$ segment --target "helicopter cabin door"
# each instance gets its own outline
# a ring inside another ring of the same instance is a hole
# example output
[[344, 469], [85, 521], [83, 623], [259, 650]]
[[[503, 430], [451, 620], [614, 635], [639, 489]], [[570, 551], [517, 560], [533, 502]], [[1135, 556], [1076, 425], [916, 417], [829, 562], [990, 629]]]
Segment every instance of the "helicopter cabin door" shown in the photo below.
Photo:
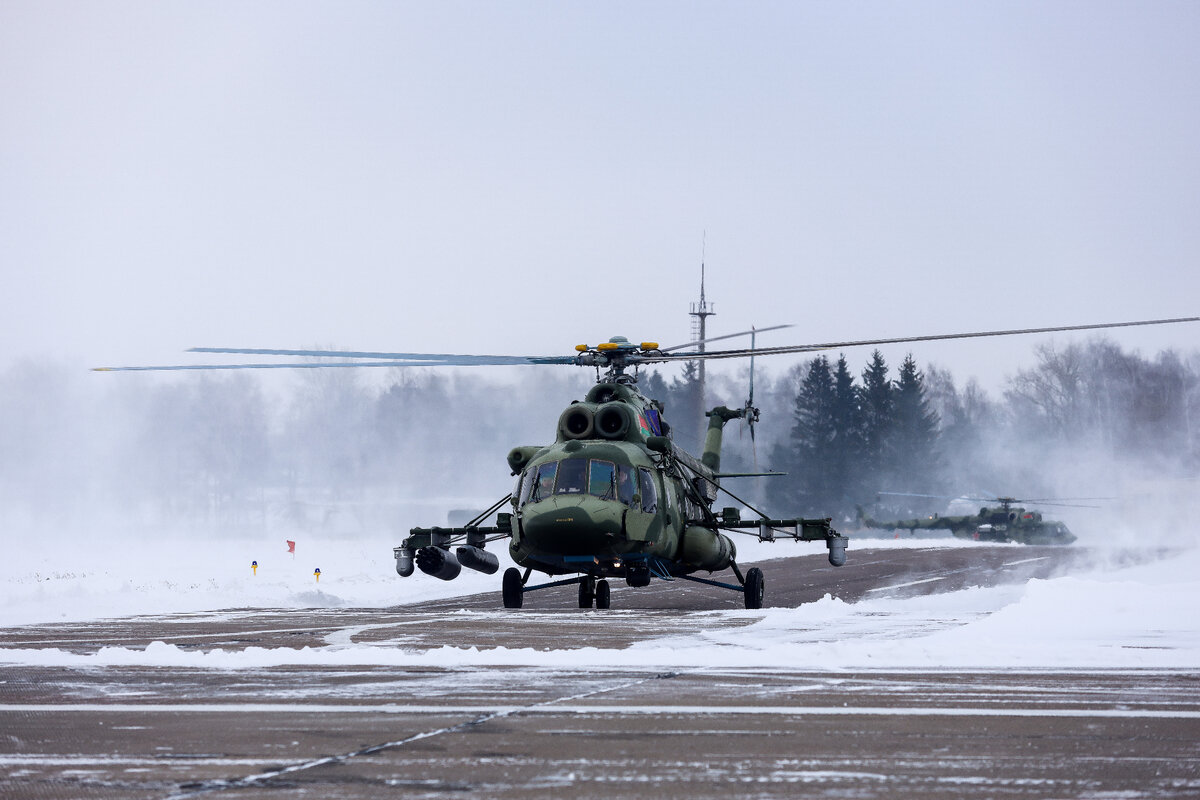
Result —
[[628, 498], [620, 497], [629, 506], [625, 514], [625, 527], [626, 538], [631, 541], [647, 541], [657, 532], [658, 514], [660, 499], [652, 471], [646, 468], [636, 468], [621, 466], [620, 471], [624, 474], [628, 469], [628, 474], [621, 475], [622, 494], [625, 494], [625, 486], [634, 489]]

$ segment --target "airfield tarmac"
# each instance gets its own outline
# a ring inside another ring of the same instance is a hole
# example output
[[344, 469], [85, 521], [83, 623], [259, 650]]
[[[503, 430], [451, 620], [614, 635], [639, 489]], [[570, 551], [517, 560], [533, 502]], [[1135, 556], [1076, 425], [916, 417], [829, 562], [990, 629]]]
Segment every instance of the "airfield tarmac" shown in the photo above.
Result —
[[[817, 670], [808, 669], [571, 667], [558, 663], [539, 666], [262, 666], [226, 670], [172, 666], [40, 666], [0, 664], [0, 798], [366, 797], [826, 797], [1167, 798], [1200, 796], [1200, 664], [1197, 670]], [[106, 646], [140, 648], [159, 641], [187, 650], [323, 647], [352, 643], [420, 650], [441, 647], [618, 648], [667, 635], [751, 624], [755, 615], [712, 615], [713, 610], [741, 608], [740, 596], [712, 586], [656, 583], [642, 590], [613, 585], [613, 610], [579, 610], [573, 587], [528, 594], [523, 610], [499, 610], [499, 592], [383, 609], [235, 610], [0, 629], [4, 647], [91, 654]], [[833, 571], [821, 555], [764, 561], [768, 606], [793, 607], [832, 594], [847, 602], [934, 593], [1062, 575], [1090, 558], [1086, 548], [979, 547], [854, 551], [847, 566]], [[1154, 555], [1129, 552], [1131, 561]]]

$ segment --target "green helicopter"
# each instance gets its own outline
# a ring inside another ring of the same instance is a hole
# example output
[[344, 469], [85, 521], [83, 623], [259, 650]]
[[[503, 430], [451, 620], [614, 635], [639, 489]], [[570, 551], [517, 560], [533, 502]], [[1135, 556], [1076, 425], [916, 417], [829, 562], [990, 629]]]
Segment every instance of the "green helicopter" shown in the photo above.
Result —
[[[457, 578], [463, 567], [494, 575], [499, 561], [486, 545], [505, 541], [516, 566], [504, 572], [501, 597], [506, 608], [521, 608], [526, 592], [577, 584], [580, 608], [608, 608], [611, 600], [610, 578], [621, 578], [631, 587], [647, 586], [652, 579], [693, 581], [739, 592], [747, 609], [763, 606], [764, 577], [758, 568], [741, 571], [731, 534], [749, 535], [761, 541], [823, 541], [833, 567], [845, 564], [848, 539], [832, 528], [828, 517], [771, 517], [732, 494], [720, 481], [736, 476], [719, 470], [724, 426], [736, 418], [748, 423], [752, 438], [759, 412], [753, 405], [753, 379], [745, 407], [711, 409], [702, 456], [697, 459], [674, 444], [661, 402], [642, 396], [637, 387], [638, 370], [645, 365], [740, 358], [815, 352], [860, 346], [1086, 330], [1200, 321], [1200, 317], [906, 337], [756, 348], [754, 334], [776, 328], [764, 328], [662, 348], [654, 341], [635, 344], [620, 336], [595, 346], [578, 345], [573, 356], [521, 356], [244, 348], [192, 348], [193, 352], [328, 360], [164, 366], [100, 367], [96, 371], [116, 371], [550, 365], [595, 367], [597, 382], [582, 401], [572, 402], [560, 415], [553, 443], [512, 448], [507, 459], [511, 475], [517, 479], [513, 490], [462, 527], [415, 527], [393, 552], [399, 576], [408, 577], [417, 569], [443, 581]], [[750, 348], [705, 350], [706, 342], [751, 335]], [[721, 491], [757, 516], [743, 521], [739, 507], [715, 508]], [[717, 572], [730, 569], [738, 583], [699, 577], [696, 572]], [[565, 578], [531, 586], [533, 572]]]
[[[889, 521], [880, 521], [867, 516], [859, 506], [858, 513], [860, 524], [868, 528], [894, 530], [948, 530], [958, 538], [989, 542], [1013, 542], [1032, 545], [1068, 545], [1078, 539], [1063, 522], [1045, 519], [1040, 511], [1028, 509], [1015, 503], [1036, 503], [1047, 505], [1096, 508], [1065, 503], [1049, 499], [1019, 499], [1008, 496], [981, 500], [999, 505], [981, 507], [978, 514], [947, 516], [934, 514], [924, 518]], [[936, 498], [941, 496], [883, 492], [890, 495]], [[978, 501], [982, 498], [955, 498]], [[1077, 498], [1082, 499], [1103, 499], [1099, 498]]]

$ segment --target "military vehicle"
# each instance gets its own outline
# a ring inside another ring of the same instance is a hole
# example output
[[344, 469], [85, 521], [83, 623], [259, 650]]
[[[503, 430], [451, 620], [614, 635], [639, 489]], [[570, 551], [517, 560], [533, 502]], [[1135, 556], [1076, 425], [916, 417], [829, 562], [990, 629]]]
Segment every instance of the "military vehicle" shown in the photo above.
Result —
[[[694, 581], [742, 593], [746, 609], [763, 606], [764, 577], [758, 568], [741, 571], [731, 534], [749, 535], [760, 540], [824, 541], [832, 566], [845, 564], [848, 538], [831, 528], [829, 517], [771, 517], [732, 494], [721, 483], [720, 454], [724, 425], [734, 419], [756, 422], [759, 414], [750, 401], [740, 409], [715, 408], [707, 413], [709, 420], [703, 451], [698, 459], [674, 444], [661, 402], [643, 396], [637, 389], [638, 370], [645, 365], [813, 352], [850, 347], [1200, 321], [1194, 318], [951, 334], [728, 350], [705, 350], [703, 340], [665, 349], [652, 341], [635, 344], [620, 336], [594, 346], [579, 345], [572, 356], [515, 356], [244, 348], [195, 348], [190, 352], [337, 360], [133, 367], [102, 367], [98, 371], [549, 365], [594, 367], [597, 381], [582, 401], [573, 401], [559, 416], [553, 443], [512, 448], [506, 460], [515, 488], [462, 527], [415, 527], [393, 552], [398, 574], [408, 578], [416, 569], [441, 580], [454, 580], [464, 567], [494, 575], [499, 561], [486, 545], [505, 541], [516, 565], [502, 576], [502, 599], [506, 608], [520, 608], [527, 592], [577, 584], [580, 607], [608, 608], [611, 600], [610, 578], [621, 578], [631, 587], [647, 586], [653, 579]], [[743, 521], [739, 507], [715, 507], [721, 491], [757, 516]], [[739, 583], [701, 578], [695, 572], [712, 573], [730, 569]], [[533, 573], [570, 577], [530, 586]]]
[[[993, 499], [982, 499], [983, 502], [993, 502], [999, 505], [981, 507], [978, 514], [945, 516], [934, 514], [923, 518], [889, 521], [878, 521], [868, 516], [859, 507], [859, 521], [864, 527], [891, 530], [950, 530], [956, 537], [978, 541], [1009, 542], [1036, 545], [1066, 545], [1076, 541], [1076, 536], [1061, 522], [1043, 519], [1041, 511], [1031, 510], [1013, 504], [1038, 502], [1047, 505], [1074, 507], [1089, 507], [1048, 500], [1025, 500], [1009, 497], [998, 497]], [[939, 497], [932, 495], [905, 495], [920, 497]]]

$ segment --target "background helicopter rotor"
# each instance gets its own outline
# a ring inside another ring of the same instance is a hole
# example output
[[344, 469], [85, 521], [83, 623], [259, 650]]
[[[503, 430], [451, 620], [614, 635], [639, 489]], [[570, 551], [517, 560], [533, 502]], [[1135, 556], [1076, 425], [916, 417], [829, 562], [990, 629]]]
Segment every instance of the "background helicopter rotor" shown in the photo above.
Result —
[[1018, 503], [1036, 503], [1040, 505], [1076, 508], [1102, 508], [1102, 506], [1081, 504], [1074, 501], [1107, 501], [1115, 499], [1111, 497], [1077, 497], [1055, 498], [1018, 498], [1006, 496], [979, 496], [961, 495], [955, 496], [897, 492], [876, 492], [880, 495], [948, 500], [958, 500], [989, 503], [998, 503], [1006, 506]]

